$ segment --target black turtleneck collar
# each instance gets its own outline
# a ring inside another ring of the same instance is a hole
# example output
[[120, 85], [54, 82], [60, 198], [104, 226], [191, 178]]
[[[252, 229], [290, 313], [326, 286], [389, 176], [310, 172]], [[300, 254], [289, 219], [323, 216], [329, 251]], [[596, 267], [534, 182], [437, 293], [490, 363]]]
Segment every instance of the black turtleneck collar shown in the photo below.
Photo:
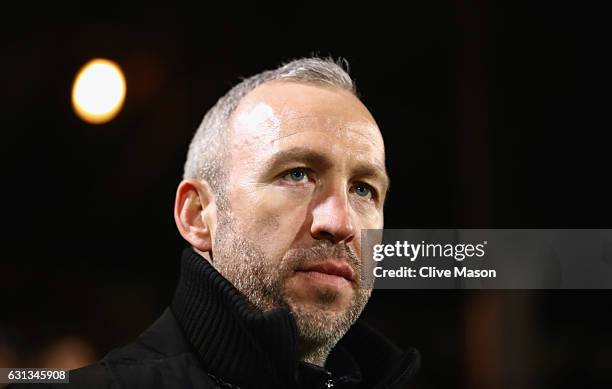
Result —
[[198, 352], [210, 373], [223, 380], [239, 386], [247, 386], [254, 382], [267, 382], [274, 386], [283, 387], [283, 383], [292, 382], [298, 357], [296, 324], [287, 308], [277, 308], [263, 315], [228, 281], [204, 258], [191, 249], [187, 249], [183, 252], [180, 280], [171, 307], [189, 342]]
[[[285, 307], [277, 308], [264, 314], [256, 308], [204, 258], [190, 248], [183, 251], [180, 278], [171, 306], [174, 315], [182, 328], [186, 338], [199, 355], [206, 371], [221, 380], [236, 386], [248, 388], [255, 387], [278, 388], [297, 387], [303, 384], [309, 387], [333, 377], [326, 369], [298, 361], [298, 337], [296, 324], [289, 309]], [[360, 350], [353, 356], [354, 348], [372, 341], [369, 330], [364, 330], [362, 326], [353, 326], [360, 328], [356, 333], [354, 327], [332, 351], [326, 363], [326, 368], [331, 370], [338, 387], [348, 387], [359, 383], [363, 377], [359, 367], [372, 364], [367, 359], [367, 350]], [[378, 363], [390, 363], [394, 365], [400, 355], [399, 350], [385, 346], [389, 352], [385, 359], [378, 356]], [[381, 365], [377, 372], [365, 372], [365, 385], [369, 380], [378, 381], [385, 370]]]

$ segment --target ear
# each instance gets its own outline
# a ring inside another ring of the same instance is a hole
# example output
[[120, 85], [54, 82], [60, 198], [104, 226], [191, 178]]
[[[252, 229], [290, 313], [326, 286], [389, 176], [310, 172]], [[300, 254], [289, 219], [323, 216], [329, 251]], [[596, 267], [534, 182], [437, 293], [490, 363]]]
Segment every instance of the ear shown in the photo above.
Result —
[[182, 237], [196, 249], [202, 253], [211, 251], [214, 238], [214, 232], [216, 229], [216, 207], [212, 190], [207, 182], [203, 180], [190, 180], [182, 180], [177, 189], [174, 210], [174, 216], [177, 227]]

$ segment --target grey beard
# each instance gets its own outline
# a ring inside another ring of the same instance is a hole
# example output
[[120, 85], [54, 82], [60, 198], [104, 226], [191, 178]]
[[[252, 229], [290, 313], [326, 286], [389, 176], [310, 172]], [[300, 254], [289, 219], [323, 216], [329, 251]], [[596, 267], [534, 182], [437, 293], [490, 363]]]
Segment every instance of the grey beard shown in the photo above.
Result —
[[218, 271], [240, 291], [257, 308], [263, 312], [279, 307], [286, 306], [291, 310], [297, 326], [303, 360], [322, 365], [330, 351], [358, 318], [370, 297], [372, 290], [357, 285], [352, 303], [346, 311], [340, 314], [326, 310], [324, 306], [338, 298], [334, 291], [320, 291], [315, 306], [303, 306], [292, 299], [286, 292], [283, 286], [286, 280], [293, 275], [297, 267], [305, 263], [331, 257], [345, 257], [355, 272], [357, 280], [361, 280], [361, 272], [360, 261], [347, 246], [334, 245], [328, 241], [321, 241], [319, 245], [308, 249], [294, 249], [287, 252], [279, 262], [266, 257], [263, 251], [253, 242], [245, 239], [229, 210], [219, 210], [218, 225], [214, 248], [213, 264]]

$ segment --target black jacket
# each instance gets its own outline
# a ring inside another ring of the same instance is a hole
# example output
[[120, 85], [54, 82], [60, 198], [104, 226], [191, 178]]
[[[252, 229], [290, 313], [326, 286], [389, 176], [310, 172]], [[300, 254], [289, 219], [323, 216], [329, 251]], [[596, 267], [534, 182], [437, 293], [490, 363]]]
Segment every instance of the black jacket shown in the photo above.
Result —
[[70, 384], [54, 384], [52, 388], [130, 389], [135, 388], [267, 388], [407, 388], [419, 365], [419, 355], [415, 348], [403, 353], [381, 335], [358, 320], [331, 352], [324, 368], [298, 361], [297, 328], [288, 308], [279, 308], [265, 314], [257, 312], [243, 295], [202, 257], [189, 248], [183, 252], [180, 280], [172, 303], [154, 324], [129, 345], [112, 351], [96, 364], [70, 372]]

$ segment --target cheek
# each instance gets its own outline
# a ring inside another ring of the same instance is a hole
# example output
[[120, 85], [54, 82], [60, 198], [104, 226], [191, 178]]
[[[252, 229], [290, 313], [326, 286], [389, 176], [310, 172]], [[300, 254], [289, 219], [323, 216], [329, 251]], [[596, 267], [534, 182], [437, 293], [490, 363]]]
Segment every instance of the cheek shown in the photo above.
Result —
[[252, 211], [256, 214], [262, 233], [274, 233], [284, 235], [291, 235], [295, 236], [303, 225], [307, 215], [308, 203], [305, 199], [305, 196], [297, 196], [294, 194], [281, 193], [284, 191], [271, 191], [258, 202], [257, 209]]
[[352, 242], [352, 246], [357, 257], [361, 259], [362, 248], [361, 244], [362, 230], [380, 230], [384, 228], [384, 220], [382, 212], [374, 211], [370, 210], [369, 212], [355, 212], [354, 216], [357, 221], [356, 226], [357, 231], [354, 238]]
[[372, 207], [359, 207], [355, 206], [357, 207], [353, 207], [353, 212], [352, 216], [355, 223], [355, 227], [357, 230], [368, 229], [384, 229], [384, 216], [382, 212]]
[[235, 207], [237, 217], [245, 222], [244, 227], [251, 239], [259, 243], [263, 247], [274, 255], [283, 255], [299, 236], [307, 216], [308, 205], [307, 196], [280, 190], [264, 190], [258, 191], [253, 191], [242, 197], [242, 202], [239, 207]]

